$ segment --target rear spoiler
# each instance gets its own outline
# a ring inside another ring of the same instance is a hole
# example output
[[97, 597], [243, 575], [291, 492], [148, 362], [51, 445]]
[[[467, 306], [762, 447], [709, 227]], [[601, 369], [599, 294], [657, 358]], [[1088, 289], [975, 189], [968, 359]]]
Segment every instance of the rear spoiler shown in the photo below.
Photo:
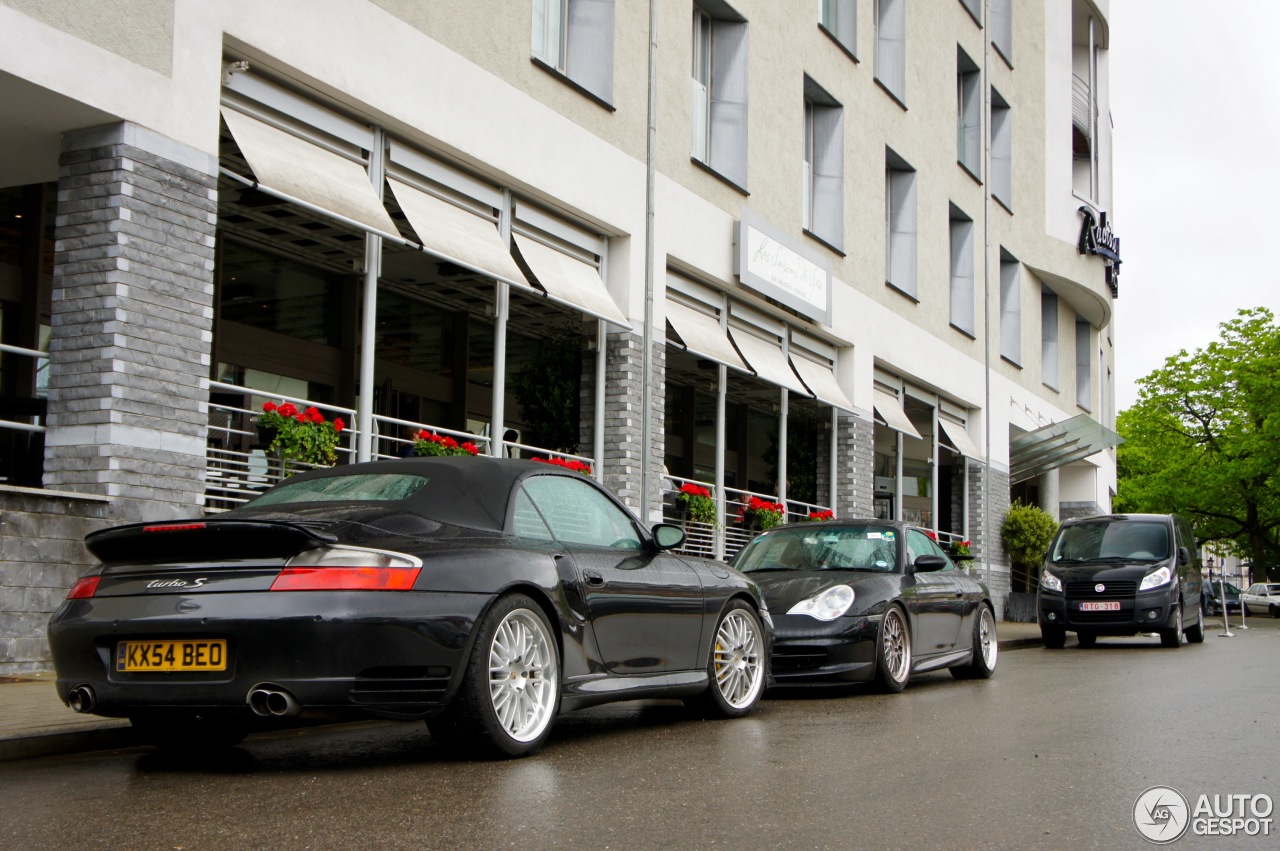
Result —
[[197, 559], [215, 561], [247, 557], [262, 558], [287, 558], [300, 552], [336, 542], [336, 536], [316, 532], [294, 524], [279, 521], [206, 519], [133, 524], [101, 530], [85, 536], [86, 546], [92, 554], [105, 564], [128, 562], [162, 563]]

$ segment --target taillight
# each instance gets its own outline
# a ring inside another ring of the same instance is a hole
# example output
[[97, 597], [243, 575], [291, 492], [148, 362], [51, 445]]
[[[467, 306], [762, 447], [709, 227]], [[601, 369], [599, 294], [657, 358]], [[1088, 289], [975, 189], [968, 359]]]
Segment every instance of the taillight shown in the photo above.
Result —
[[81, 599], [93, 597], [101, 578], [100, 574], [79, 578], [68, 592], [66, 599]]
[[340, 590], [411, 590], [421, 568], [337, 567], [303, 567], [299, 568], [285, 568], [272, 584], [271, 591]]
[[207, 524], [201, 522], [149, 525], [142, 528], [142, 533], [170, 532], [175, 531], [189, 531], [205, 529]]
[[421, 570], [421, 561], [413, 556], [380, 550], [338, 546], [310, 550], [290, 558], [272, 585], [271, 591], [326, 590], [411, 590]]

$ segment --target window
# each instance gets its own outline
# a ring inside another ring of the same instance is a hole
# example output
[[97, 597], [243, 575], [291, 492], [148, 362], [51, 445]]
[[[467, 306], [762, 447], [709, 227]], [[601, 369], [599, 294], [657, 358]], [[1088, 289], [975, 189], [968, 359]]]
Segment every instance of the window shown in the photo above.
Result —
[[1020, 263], [1002, 248], [1000, 264], [1000, 351], [1001, 357], [1016, 365], [1021, 365], [1021, 315], [1020, 292]]
[[1092, 410], [1091, 354], [1092, 350], [1091, 336], [1092, 328], [1087, 320], [1077, 319], [1076, 326], [1076, 399], [1078, 406], [1086, 410]]
[[950, 285], [950, 324], [970, 336], [974, 336], [974, 224], [971, 218], [951, 204], [950, 213], [950, 254], [951, 258]]
[[1058, 296], [1045, 286], [1041, 293], [1042, 383], [1056, 391], [1059, 386], [1058, 313]]
[[605, 102], [612, 101], [614, 26], [614, 0], [533, 0], [532, 51], [534, 58], [549, 68], [563, 75], [589, 93]]
[[803, 228], [836, 249], [843, 248], [843, 107], [807, 76], [804, 80], [804, 113], [805, 155], [803, 171]]
[[982, 5], [981, 0], [960, 0], [961, 4], [966, 10], [977, 24], [981, 25]]
[[1013, 35], [1012, 14], [1013, 0], [990, 0], [990, 17], [991, 43], [1011, 68], [1013, 63], [1012, 40]]
[[857, 0], [820, 0], [820, 27], [848, 52], [852, 56], [856, 57], [856, 22]]
[[974, 177], [981, 179], [982, 142], [980, 121], [981, 109], [981, 77], [978, 65], [961, 49], [958, 53], [957, 74], [957, 110], [958, 162]]
[[1008, 209], [1012, 211], [1012, 189], [1013, 185], [1012, 164], [1012, 116], [1010, 107], [995, 89], [991, 90], [991, 188], [992, 196]]
[[[524, 482], [523, 488], [557, 540], [565, 544], [633, 550], [640, 549], [642, 542], [628, 515], [614, 504], [591, 484], [563, 476], [532, 476]], [[532, 533], [538, 526], [530, 519], [515, 528]], [[523, 503], [517, 503], [518, 512]]]
[[904, 161], [891, 151], [887, 151], [886, 162], [886, 283], [912, 298], [916, 298], [917, 244], [916, 199], [916, 172]]
[[707, 4], [693, 7], [692, 36], [692, 119], [691, 157], [740, 187], [745, 187], [747, 175], [747, 72], [748, 62], [747, 22], [724, 3]]
[[906, 36], [905, 13], [906, 0], [876, 0], [875, 16], [876, 30], [875, 76], [882, 86], [901, 103], [906, 103], [906, 69], [905, 40]]

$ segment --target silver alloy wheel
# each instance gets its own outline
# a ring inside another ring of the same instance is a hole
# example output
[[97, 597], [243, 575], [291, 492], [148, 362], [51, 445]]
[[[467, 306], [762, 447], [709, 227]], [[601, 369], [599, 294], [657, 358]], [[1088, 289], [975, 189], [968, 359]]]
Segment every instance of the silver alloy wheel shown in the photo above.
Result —
[[895, 682], [904, 682], [908, 679], [910, 664], [910, 640], [903, 616], [897, 608], [891, 608], [886, 614], [882, 629], [883, 656], [888, 673]]
[[986, 667], [990, 670], [995, 670], [998, 652], [998, 642], [996, 638], [994, 618], [992, 610], [984, 605], [981, 612], [979, 631], [979, 649]]
[[489, 650], [489, 686], [493, 710], [502, 729], [515, 741], [528, 742], [538, 737], [552, 720], [559, 681], [556, 649], [540, 618], [528, 609], [515, 609], [504, 618], [495, 631]]
[[761, 690], [763, 683], [763, 668], [760, 650], [760, 636], [754, 620], [740, 608], [730, 611], [720, 622], [713, 651], [714, 655], [713, 666], [716, 687], [726, 703], [734, 709], [742, 709], [751, 705]]

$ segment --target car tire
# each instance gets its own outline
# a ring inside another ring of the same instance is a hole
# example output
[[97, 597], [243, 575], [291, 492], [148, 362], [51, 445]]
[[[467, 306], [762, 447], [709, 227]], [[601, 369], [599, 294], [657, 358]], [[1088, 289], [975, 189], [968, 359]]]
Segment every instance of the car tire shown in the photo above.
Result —
[[764, 632], [758, 615], [752, 607], [742, 600], [732, 600], [725, 609], [717, 624], [709, 651], [707, 690], [687, 700], [687, 704], [704, 717], [731, 718], [742, 717], [754, 711], [764, 691], [766, 671]]
[[249, 732], [249, 725], [243, 720], [210, 715], [178, 712], [171, 713], [141, 714], [130, 716], [131, 725], [141, 740], [162, 750], [180, 753], [208, 753], [229, 749], [240, 743]]
[[426, 721], [433, 738], [445, 749], [482, 757], [499, 758], [520, 757], [534, 752], [546, 742], [558, 712], [561, 688], [558, 644], [552, 626], [540, 607], [527, 596], [515, 594], [500, 598], [481, 620], [457, 695], [445, 712]]
[[1181, 647], [1183, 640], [1183, 606], [1180, 598], [1175, 604], [1175, 621], [1174, 626], [1158, 630], [1162, 646], [1173, 649]]
[[1188, 643], [1196, 644], [1203, 643], [1205, 637], [1203, 617], [1197, 607], [1195, 623], [1183, 630]]
[[973, 654], [971, 661], [966, 665], [949, 668], [951, 674], [957, 679], [989, 679], [994, 673], [998, 659], [998, 643], [994, 613], [990, 606], [983, 604], [980, 608], [974, 626], [972, 650]]
[[1274, 604], [1270, 604], [1268, 608], [1269, 613], [1271, 618], [1280, 618], [1280, 605]]
[[896, 606], [892, 606], [884, 614], [877, 637], [876, 668], [874, 681], [879, 690], [888, 693], [896, 693], [902, 691], [909, 681], [912, 659], [910, 630], [905, 612]]
[[1061, 649], [1065, 646], [1066, 640], [1066, 630], [1062, 627], [1047, 625], [1042, 623], [1040, 626], [1043, 645], [1048, 649]]
[[1097, 638], [1096, 634], [1089, 632], [1078, 632], [1076, 634], [1078, 646], [1082, 648], [1093, 648], [1096, 644]]

